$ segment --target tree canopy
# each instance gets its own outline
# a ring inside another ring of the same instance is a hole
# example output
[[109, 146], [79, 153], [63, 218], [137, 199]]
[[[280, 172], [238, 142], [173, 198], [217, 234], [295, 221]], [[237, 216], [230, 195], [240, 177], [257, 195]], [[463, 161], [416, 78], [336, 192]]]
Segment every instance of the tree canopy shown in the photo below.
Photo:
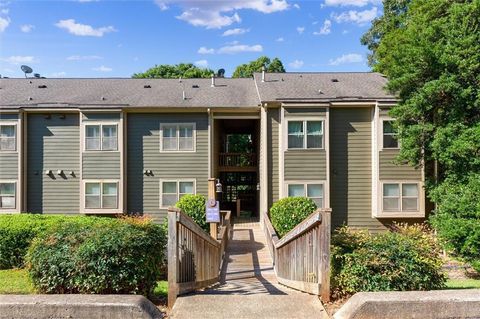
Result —
[[141, 73], [137, 73], [133, 74], [132, 78], [175, 78], [177, 79], [181, 77], [184, 78], [210, 78], [214, 71], [210, 69], [206, 68], [200, 68], [191, 63], [182, 63], [174, 65], [156, 65]]
[[252, 77], [254, 72], [261, 72], [264, 66], [267, 72], [273, 72], [284, 73], [285, 69], [281, 60], [275, 57], [271, 60], [268, 56], [261, 56], [256, 60], [237, 66], [232, 76], [234, 78], [245, 78]]

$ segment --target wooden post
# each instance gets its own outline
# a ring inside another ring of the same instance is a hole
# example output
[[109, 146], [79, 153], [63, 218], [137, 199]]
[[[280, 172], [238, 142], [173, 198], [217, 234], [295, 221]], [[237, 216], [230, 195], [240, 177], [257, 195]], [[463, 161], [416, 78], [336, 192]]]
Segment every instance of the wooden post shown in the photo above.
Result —
[[[216, 190], [215, 179], [213, 178], [209, 178], [208, 181], [208, 200], [212, 199], [216, 200]], [[216, 241], [218, 234], [218, 227], [217, 223], [210, 223], [210, 234]]]
[[331, 208], [321, 209], [322, 215], [321, 225], [320, 229], [321, 233], [320, 252], [320, 257], [319, 268], [321, 296], [322, 301], [326, 302], [330, 302], [330, 248], [331, 226]]
[[169, 259], [168, 257], [168, 307], [172, 309], [177, 297], [178, 293], [177, 272], [178, 264], [177, 233], [178, 229], [177, 222], [177, 211], [168, 211], [168, 242], [167, 246]]

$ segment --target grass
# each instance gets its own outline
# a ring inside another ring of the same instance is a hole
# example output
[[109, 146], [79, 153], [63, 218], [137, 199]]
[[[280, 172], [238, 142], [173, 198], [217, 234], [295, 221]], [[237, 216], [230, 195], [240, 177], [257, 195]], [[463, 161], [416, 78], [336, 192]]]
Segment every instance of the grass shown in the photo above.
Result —
[[478, 279], [448, 279], [446, 285], [447, 289], [480, 289], [480, 280]]

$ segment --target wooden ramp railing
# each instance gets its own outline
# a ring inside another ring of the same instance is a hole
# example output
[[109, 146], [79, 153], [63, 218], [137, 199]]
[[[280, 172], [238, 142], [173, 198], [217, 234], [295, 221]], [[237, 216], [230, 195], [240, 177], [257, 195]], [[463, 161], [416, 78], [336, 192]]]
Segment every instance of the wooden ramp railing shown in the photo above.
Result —
[[313, 213], [300, 224], [280, 239], [274, 229], [267, 213], [262, 213], [262, 224], [265, 234], [268, 246], [271, 253], [278, 282], [286, 286], [299, 290], [313, 294], [320, 295], [323, 301], [329, 301], [330, 297], [330, 241], [331, 209], [319, 209]]
[[221, 211], [221, 222], [219, 226], [218, 238], [214, 239], [189, 217], [178, 208], [168, 208], [168, 306], [172, 308], [178, 295], [184, 294], [195, 290], [207, 287], [219, 281], [226, 246], [229, 240], [231, 225], [230, 219], [231, 215], [230, 211]]

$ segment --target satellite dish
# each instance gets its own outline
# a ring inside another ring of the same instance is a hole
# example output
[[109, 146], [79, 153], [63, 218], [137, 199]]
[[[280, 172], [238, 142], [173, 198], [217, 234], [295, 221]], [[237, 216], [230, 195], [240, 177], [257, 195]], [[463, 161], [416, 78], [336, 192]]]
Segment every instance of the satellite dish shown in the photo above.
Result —
[[26, 65], [22, 65], [21, 68], [21, 70], [25, 73], [25, 77], [27, 78], [27, 74], [28, 74], [33, 72], [32, 68]]
[[218, 70], [217, 73], [217, 77], [222, 78], [224, 77], [225, 73], [225, 69], [222, 68]]

